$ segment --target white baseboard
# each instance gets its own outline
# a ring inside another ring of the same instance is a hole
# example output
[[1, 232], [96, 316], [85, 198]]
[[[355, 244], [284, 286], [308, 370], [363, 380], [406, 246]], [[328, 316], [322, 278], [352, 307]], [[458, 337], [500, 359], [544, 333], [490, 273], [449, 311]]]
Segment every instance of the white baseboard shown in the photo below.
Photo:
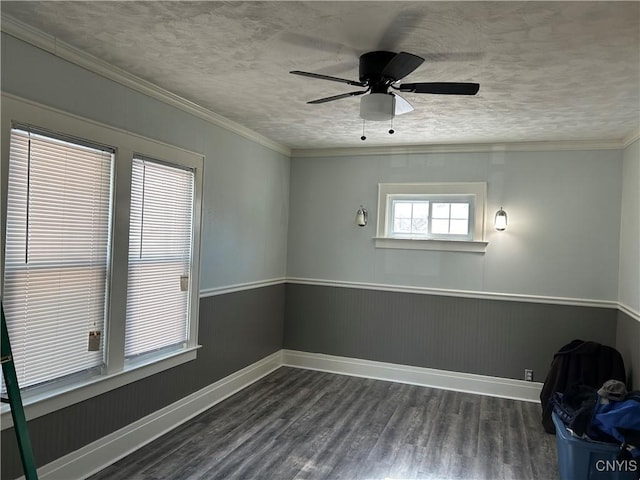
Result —
[[125, 427], [62, 457], [38, 469], [38, 475], [41, 480], [70, 480], [83, 479], [99, 471], [157, 438], [270, 373], [282, 365], [281, 350], [226, 377], [188, 396]]
[[80, 480], [96, 473], [253, 383], [282, 366], [302, 368], [444, 389], [534, 402], [538, 402], [542, 384], [509, 379], [358, 359], [289, 350], [281, 350], [127, 426], [39, 468], [38, 472], [40, 480]]
[[542, 387], [542, 383], [442, 370], [344, 357], [288, 350], [283, 350], [282, 359], [283, 365], [288, 366], [383, 380], [464, 392], [532, 402], [540, 402], [539, 397]]

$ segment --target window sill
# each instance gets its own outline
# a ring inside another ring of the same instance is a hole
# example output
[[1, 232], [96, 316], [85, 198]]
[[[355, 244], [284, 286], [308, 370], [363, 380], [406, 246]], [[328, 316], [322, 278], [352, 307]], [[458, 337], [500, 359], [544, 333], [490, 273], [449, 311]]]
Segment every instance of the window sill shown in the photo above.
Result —
[[[96, 375], [68, 385], [53, 385], [45, 391], [33, 392], [22, 392], [22, 399], [26, 417], [29, 420], [36, 418], [102, 394], [112, 390], [190, 361], [195, 360], [200, 345], [169, 353], [160, 359], [156, 358], [133, 366], [129, 366], [124, 370], [118, 373], [103, 375]], [[2, 431], [13, 426], [9, 404], [3, 404], [0, 409], [1, 416], [0, 420]]]
[[374, 237], [375, 245], [376, 248], [404, 249], [411, 250], [427, 250], [444, 251], [467, 252], [484, 254], [489, 242], [481, 241], [440, 240], [426, 239], [392, 238], [390, 237]]

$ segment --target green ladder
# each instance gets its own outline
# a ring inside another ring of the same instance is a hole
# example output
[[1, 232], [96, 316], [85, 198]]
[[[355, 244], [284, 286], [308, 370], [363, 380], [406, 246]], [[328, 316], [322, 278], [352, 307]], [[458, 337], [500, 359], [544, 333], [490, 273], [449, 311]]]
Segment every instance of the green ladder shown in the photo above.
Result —
[[[20, 455], [26, 480], [37, 480], [38, 477], [33, 454], [17, 378], [3, 308], [0, 303], [1, 319], [1, 335], [0, 356], [6, 389], [8, 394], [8, 403], [10, 404], [13, 423]], [[1, 401], [6, 402], [7, 400], [3, 398]]]

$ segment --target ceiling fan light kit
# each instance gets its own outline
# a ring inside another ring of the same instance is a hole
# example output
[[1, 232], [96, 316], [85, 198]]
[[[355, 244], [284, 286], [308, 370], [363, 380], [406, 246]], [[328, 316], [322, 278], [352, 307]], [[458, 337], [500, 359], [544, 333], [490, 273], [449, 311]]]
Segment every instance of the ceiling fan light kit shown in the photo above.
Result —
[[392, 119], [395, 114], [395, 96], [390, 94], [382, 93], [372, 93], [362, 97], [360, 104], [360, 117], [365, 120], [374, 121], [387, 121]]
[[[445, 82], [426, 82], [398, 84], [401, 80], [419, 67], [425, 61], [421, 57], [405, 52], [396, 53], [385, 51], [373, 51], [361, 55], [359, 61], [359, 81], [302, 71], [291, 71], [290, 73], [303, 76], [342, 83], [367, 89], [355, 91], [309, 101], [308, 104], [318, 104], [356, 96], [365, 95], [361, 98], [360, 107], [360, 116], [363, 120], [378, 121], [386, 121], [393, 120], [394, 116], [410, 112], [413, 108], [410, 103], [398, 94], [388, 91], [391, 89], [402, 92], [425, 94], [464, 95], [475, 95], [479, 89], [479, 84], [475, 83]], [[362, 141], [366, 138], [363, 132]], [[392, 128], [388, 133], [394, 133]]]

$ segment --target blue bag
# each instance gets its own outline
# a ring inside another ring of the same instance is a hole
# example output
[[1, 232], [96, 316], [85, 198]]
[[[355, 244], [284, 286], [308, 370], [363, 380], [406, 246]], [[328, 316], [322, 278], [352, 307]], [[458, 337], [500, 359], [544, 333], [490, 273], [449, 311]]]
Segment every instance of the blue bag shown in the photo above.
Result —
[[636, 447], [630, 451], [634, 457], [640, 457], [640, 392], [631, 392], [624, 400], [607, 403], [602, 403], [598, 402], [595, 406], [594, 412], [588, 434], [591, 438], [598, 439], [602, 439], [608, 436], [613, 438], [621, 444]]

